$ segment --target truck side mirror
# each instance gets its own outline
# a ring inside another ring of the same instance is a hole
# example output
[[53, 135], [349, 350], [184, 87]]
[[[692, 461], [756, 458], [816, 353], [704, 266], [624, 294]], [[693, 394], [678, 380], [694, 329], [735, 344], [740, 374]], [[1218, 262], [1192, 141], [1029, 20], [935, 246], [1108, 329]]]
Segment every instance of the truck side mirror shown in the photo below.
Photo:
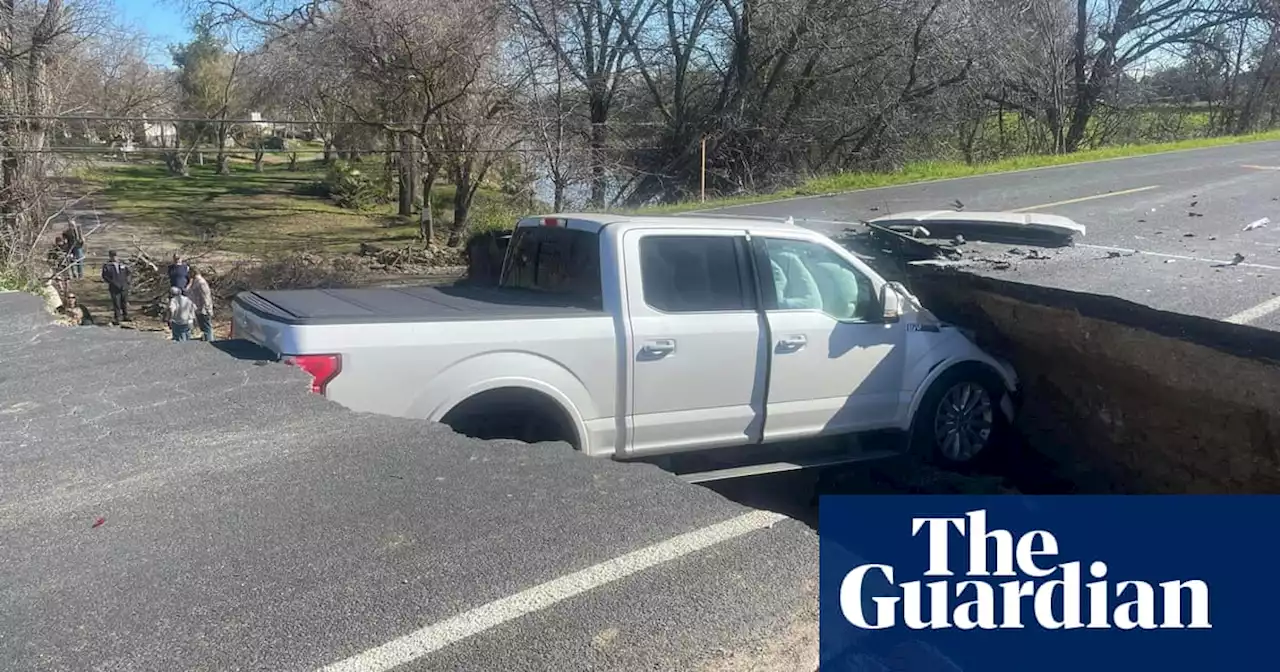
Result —
[[898, 322], [902, 315], [904, 298], [891, 283], [885, 283], [882, 287], [881, 291], [880, 302], [883, 310], [882, 317], [883, 322], [889, 324]]

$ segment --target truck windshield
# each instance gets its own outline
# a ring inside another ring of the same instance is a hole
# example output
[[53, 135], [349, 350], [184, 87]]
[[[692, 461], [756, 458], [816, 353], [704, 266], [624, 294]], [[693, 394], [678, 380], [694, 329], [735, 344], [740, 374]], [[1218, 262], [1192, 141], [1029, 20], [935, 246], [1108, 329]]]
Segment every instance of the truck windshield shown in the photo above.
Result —
[[576, 304], [584, 304], [594, 308], [602, 306], [602, 295], [599, 256], [599, 237], [596, 233], [559, 227], [517, 227], [509, 244], [499, 283], [500, 287], [525, 289], [560, 296]]

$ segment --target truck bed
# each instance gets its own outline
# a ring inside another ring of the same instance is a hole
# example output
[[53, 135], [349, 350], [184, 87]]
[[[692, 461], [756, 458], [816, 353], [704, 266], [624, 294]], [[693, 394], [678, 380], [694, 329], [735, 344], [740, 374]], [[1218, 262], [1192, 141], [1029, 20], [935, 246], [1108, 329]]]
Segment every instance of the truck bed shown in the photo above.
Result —
[[240, 307], [262, 318], [289, 325], [363, 324], [370, 323], [471, 321], [529, 318], [547, 318], [604, 315], [603, 309], [575, 303], [565, 297], [517, 289], [508, 289], [457, 284], [452, 286], [345, 289], [280, 290], [243, 292], [234, 299]]

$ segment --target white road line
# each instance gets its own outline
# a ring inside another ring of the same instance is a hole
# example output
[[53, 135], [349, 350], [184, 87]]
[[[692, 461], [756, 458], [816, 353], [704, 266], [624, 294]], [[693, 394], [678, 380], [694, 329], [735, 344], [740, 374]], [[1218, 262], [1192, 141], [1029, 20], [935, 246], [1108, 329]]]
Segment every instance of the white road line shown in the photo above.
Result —
[[1027, 212], [1040, 209], [1084, 202], [1117, 196], [1128, 195], [1158, 189], [1160, 185], [1152, 185], [1143, 187], [1076, 198], [1044, 204], [1031, 206], [1011, 210], [1008, 212]]
[[1249, 169], [1261, 170], [1276, 171], [1280, 171], [1280, 166], [1268, 166], [1252, 165], [1246, 164], [1241, 166], [1241, 167]]
[[1246, 324], [1277, 311], [1280, 310], [1280, 296], [1269, 300], [1258, 305], [1235, 314], [1224, 319], [1223, 321], [1236, 324]]
[[[1078, 247], [1108, 251], [1125, 252], [1167, 258], [1207, 263], [1212, 264], [1230, 265], [1230, 261], [1182, 255], [1154, 252], [1128, 248], [1079, 243], [1074, 244]], [[1280, 266], [1250, 263], [1245, 262], [1236, 265], [1240, 267], [1270, 270], [1280, 270]]]
[[530, 588], [518, 593], [489, 603], [416, 631], [322, 668], [321, 672], [382, 672], [413, 661], [447, 646], [517, 618], [552, 606], [562, 601], [661, 564], [772, 525], [787, 517], [766, 510], [752, 512], [675, 537]]

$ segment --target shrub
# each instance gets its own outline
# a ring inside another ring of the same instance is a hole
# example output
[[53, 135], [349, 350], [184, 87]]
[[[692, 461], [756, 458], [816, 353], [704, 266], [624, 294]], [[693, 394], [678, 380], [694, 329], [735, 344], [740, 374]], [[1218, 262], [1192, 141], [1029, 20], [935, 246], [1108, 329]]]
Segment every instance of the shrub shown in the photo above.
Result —
[[27, 284], [15, 273], [0, 271], [0, 290], [20, 290], [26, 288]]
[[483, 199], [477, 198], [474, 202], [468, 217], [467, 234], [477, 234], [492, 231], [508, 231], [514, 228], [520, 218], [529, 214], [527, 208], [510, 199], [501, 198]]
[[331, 164], [321, 185], [323, 193], [340, 207], [359, 210], [370, 208], [384, 201], [384, 193], [375, 180], [361, 171], [353, 167], [346, 161], [337, 160]]

